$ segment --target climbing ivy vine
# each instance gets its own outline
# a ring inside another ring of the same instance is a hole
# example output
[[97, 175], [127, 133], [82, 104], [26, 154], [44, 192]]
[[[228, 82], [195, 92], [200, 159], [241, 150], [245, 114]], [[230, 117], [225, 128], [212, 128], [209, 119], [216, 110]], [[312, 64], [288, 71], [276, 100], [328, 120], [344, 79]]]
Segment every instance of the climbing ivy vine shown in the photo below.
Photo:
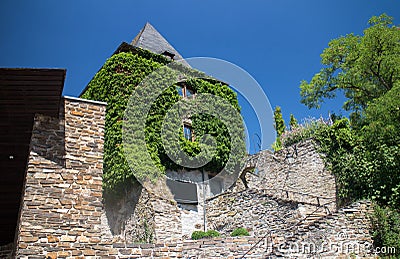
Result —
[[[130, 169], [123, 152], [122, 128], [124, 113], [132, 93], [138, 84], [152, 72], [170, 62], [164, 57], [136, 47], [134, 51], [118, 53], [109, 58], [88, 85], [81, 97], [88, 99], [107, 102], [107, 108], [105, 126], [104, 161], [104, 188], [105, 192], [116, 190], [118, 186], [122, 186], [128, 181], [135, 181], [135, 175]], [[146, 120], [145, 137], [147, 149], [155, 165], [163, 172], [169, 169], [183, 168], [169, 158], [163, 146], [161, 135], [163, 122], [168, 110], [182, 97], [178, 95], [177, 85], [172, 85], [163, 91], [152, 105]], [[207, 134], [213, 136], [217, 143], [217, 148], [213, 158], [203, 168], [208, 171], [219, 172], [227, 163], [233, 144], [237, 151], [238, 159], [245, 154], [244, 130], [240, 128], [243, 142], [237, 143], [232, 143], [226, 125], [212, 115], [199, 113], [191, 117], [193, 130], [196, 136]], [[235, 92], [226, 85], [216, 80], [208, 78], [188, 79], [185, 83], [197, 93], [206, 93], [221, 97], [240, 113], [240, 108]], [[195, 156], [201, 151], [202, 147], [198, 140], [192, 141], [186, 140], [181, 131], [179, 140], [181, 149], [189, 156]], [[180, 69], [196, 75], [201, 75], [200, 72], [182, 66]]]

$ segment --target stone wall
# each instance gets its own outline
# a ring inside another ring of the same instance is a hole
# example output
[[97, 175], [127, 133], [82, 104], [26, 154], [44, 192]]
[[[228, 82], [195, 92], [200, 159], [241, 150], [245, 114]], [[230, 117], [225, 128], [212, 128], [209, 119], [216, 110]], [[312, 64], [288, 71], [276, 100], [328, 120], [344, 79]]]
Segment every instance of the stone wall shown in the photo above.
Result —
[[104, 206], [104, 210], [102, 215], [101, 226], [102, 234], [103, 238], [112, 239], [116, 241], [133, 242], [144, 242], [149, 243], [154, 242], [155, 232], [154, 210], [151, 204], [151, 199], [147, 191], [138, 183], [132, 183], [117, 191], [116, 194], [104, 194], [103, 200]]
[[206, 259], [227, 258], [257, 258], [261, 259], [268, 258], [350, 258], [349, 255], [365, 258], [375, 258], [371, 249], [372, 240], [371, 238], [369, 216], [373, 209], [372, 204], [367, 201], [360, 201], [329, 215], [316, 220], [295, 217], [283, 223], [279, 223], [280, 219], [278, 216], [285, 216], [282, 206], [288, 210], [295, 208], [291, 203], [280, 201], [277, 205], [282, 208], [276, 212], [272, 210], [267, 216], [273, 216], [270, 232], [256, 235], [251, 231], [252, 236], [238, 237], [231, 237], [226, 233], [220, 238], [196, 240], [182, 240], [184, 241], [150, 244], [135, 244], [123, 243], [103, 244], [110, 247], [108, 258], [143, 258], [147, 259], [170, 258], [202, 258]]
[[12, 243], [9, 244], [0, 246], [0, 258], [12, 258], [13, 254], [13, 252], [14, 248]]
[[265, 194], [250, 189], [238, 192], [229, 192], [214, 199], [209, 201], [207, 205], [207, 216], [208, 228], [217, 230], [224, 235], [229, 236], [234, 229], [241, 227], [245, 228], [250, 232], [252, 236], [262, 236], [271, 231], [278, 231], [292, 224], [296, 224], [303, 217], [298, 209], [298, 204], [293, 202], [287, 202], [277, 199]]
[[146, 243], [163, 242], [175, 242], [182, 238], [181, 210], [175, 201], [161, 198], [149, 192], [138, 183], [134, 183], [125, 187], [122, 192], [117, 195], [113, 194], [105, 194], [104, 207], [101, 223], [102, 237], [118, 242], [133, 243], [131, 242], [139, 243], [148, 242]]
[[[345, 255], [353, 254], [361, 256], [370, 256], [372, 245], [371, 223], [369, 218], [373, 210], [372, 204], [367, 201], [360, 201], [343, 208], [336, 212], [327, 214], [324, 210], [316, 210], [312, 213], [304, 214], [301, 209], [303, 204], [279, 199], [255, 190], [248, 189], [244, 191], [227, 193], [209, 202], [207, 217], [209, 228], [217, 229], [224, 236], [229, 236], [233, 230], [239, 227], [247, 228], [252, 238], [258, 239], [257, 249], [253, 250], [249, 258], [267, 258], [267, 256], [274, 256], [296, 258], [310, 258], [314, 256], [330, 256], [334, 258]], [[215, 251], [211, 249], [202, 249], [197, 253], [206, 256], [203, 258], [213, 258]], [[250, 237], [247, 244], [254, 244]], [[195, 253], [193, 250], [187, 253]], [[214, 258], [226, 258], [223, 256]], [[225, 251], [220, 248], [216, 248], [218, 253], [218, 249]]]
[[314, 206], [325, 205], [332, 212], [336, 210], [336, 185], [335, 178], [326, 168], [322, 157], [317, 151], [316, 143], [310, 139], [273, 153], [267, 150], [263, 151], [259, 153], [256, 165], [256, 172], [258, 177], [249, 180], [249, 186], [279, 199], [297, 202]]
[[182, 239], [181, 210], [175, 201], [166, 200], [149, 193], [138, 184], [134, 184], [117, 197], [102, 197], [102, 178], [105, 104], [69, 97], [64, 99], [60, 107], [60, 114], [58, 118], [53, 118], [36, 114], [32, 133], [30, 155], [28, 160], [26, 177], [18, 229], [18, 238], [16, 242], [16, 256], [22, 258], [26, 257], [49, 258], [76, 256], [102, 255], [107, 248], [113, 248], [112, 244], [116, 242], [132, 243], [137, 242], [175, 242]]
[[[367, 213], [372, 209], [369, 202], [361, 202], [335, 212], [335, 189], [334, 178], [326, 171], [321, 158], [315, 150], [314, 143], [309, 141], [274, 154], [264, 150], [257, 159], [258, 169], [254, 175], [248, 173], [249, 188], [245, 189], [239, 182], [234, 189], [206, 202], [207, 228], [221, 230], [222, 238], [193, 241], [186, 239], [192, 229], [202, 229], [201, 216], [203, 212], [203, 206], [184, 206], [170, 200], [163, 199], [147, 191], [138, 184], [133, 184], [117, 197], [102, 196], [102, 185], [103, 143], [105, 104], [66, 97], [61, 106], [59, 119], [36, 114], [19, 221], [15, 253], [18, 258], [226, 258], [265, 258], [269, 256], [290, 256], [292, 251], [287, 250], [294, 244], [303, 243], [311, 238], [320, 240], [321, 235], [330, 242], [338, 242], [339, 233], [343, 233], [352, 242], [362, 245], [371, 243]], [[250, 230], [251, 237], [229, 237], [232, 230], [238, 227], [244, 227]], [[6, 257], [13, 246], [0, 247], [0, 257]], [[326, 250], [323, 254], [336, 257], [342, 254]], [[293, 160], [288, 163], [288, 154], [292, 154]], [[312, 255], [304, 253], [299, 256], [305, 258]], [[139, 245], [138, 242], [154, 242]]]
[[[280, 245], [280, 252], [299, 258], [310, 258], [317, 251], [320, 257], [332, 257], [353, 254], [363, 257], [368, 256], [372, 254], [373, 244], [371, 229], [372, 228], [370, 218], [373, 213], [373, 204], [369, 201], [358, 201], [333, 213], [321, 218], [317, 220], [309, 221], [305, 220], [294, 229], [291, 237], [285, 239]], [[316, 250], [308, 249], [302, 249], [302, 247], [314, 248]]]
[[262, 151], [257, 155], [255, 164], [256, 168], [255, 172], [246, 174], [248, 189], [239, 180], [233, 190], [225, 193], [207, 202], [207, 220], [209, 227], [228, 234], [238, 227], [244, 227], [254, 232], [256, 236], [273, 229], [282, 229], [309, 215], [314, 221], [336, 210], [336, 198], [335, 179], [326, 168], [321, 156], [316, 151], [315, 144], [311, 139], [291, 147], [283, 149], [279, 152]]
[[92, 102], [70, 98], [65, 98], [61, 105], [59, 118], [52, 118], [40, 115], [35, 116], [34, 127], [32, 132], [30, 153], [27, 168], [26, 179], [19, 220], [16, 256], [20, 258], [50, 258], [87, 255], [94, 255], [98, 249], [97, 245], [101, 240], [100, 223], [100, 216], [102, 212], [102, 178], [105, 104]]
[[261, 239], [253, 237], [228, 237], [224, 238], [219, 238], [200, 240], [195, 241], [189, 240], [183, 242], [183, 246], [182, 253], [183, 258], [215, 259], [220, 258], [226, 258], [230, 259], [237, 258], [254, 258], [265, 259], [268, 252], [268, 244], [264, 243], [264, 239]]
[[182, 239], [181, 212], [176, 202], [172, 201], [165, 200], [155, 196], [153, 196], [152, 203], [155, 213], [155, 242], [175, 242]]

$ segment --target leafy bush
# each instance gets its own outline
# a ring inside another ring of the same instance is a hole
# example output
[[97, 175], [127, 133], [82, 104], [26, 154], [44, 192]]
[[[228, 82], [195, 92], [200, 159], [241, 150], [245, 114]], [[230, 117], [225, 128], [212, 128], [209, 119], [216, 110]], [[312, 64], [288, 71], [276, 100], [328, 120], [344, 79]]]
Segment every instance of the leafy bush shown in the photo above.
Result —
[[369, 103], [369, 106], [363, 111], [362, 116], [356, 124], [352, 123], [347, 119], [336, 120], [333, 126], [322, 128], [316, 132], [315, 137], [319, 142], [321, 147], [320, 151], [323, 153], [331, 171], [336, 177], [339, 193], [339, 197], [345, 202], [360, 199], [370, 199], [375, 201], [381, 205], [387, 205], [393, 208], [400, 208], [400, 176], [399, 172], [400, 166], [400, 83], [384, 95]]
[[309, 119], [305, 119], [303, 123], [301, 124], [296, 125], [295, 127], [291, 127], [291, 130], [287, 130], [280, 136], [282, 144], [285, 147], [295, 144], [307, 139], [314, 137], [317, 132], [320, 131], [325, 128], [329, 127], [332, 123], [330, 119], [326, 120], [322, 118], [318, 119], [310, 118]]
[[365, 185], [368, 183], [365, 182], [364, 174], [355, 174], [355, 168], [357, 165], [357, 154], [360, 147], [356, 147], [359, 142], [359, 138], [352, 129], [348, 119], [341, 119], [334, 122], [332, 126], [320, 129], [316, 133], [314, 137], [319, 142], [320, 146], [319, 152], [323, 154], [329, 170], [336, 176], [336, 182], [338, 186], [339, 206], [345, 205], [347, 203], [352, 200], [367, 198]]
[[220, 233], [218, 231], [214, 230], [208, 230], [206, 233], [206, 237], [219, 237], [220, 235]]
[[191, 236], [192, 241], [193, 240], [196, 240], [206, 237], [206, 232], [202, 231], [194, 231]]
[[248, 231], [246, 230], [248, 229], [242, 228], [236, 228], [231, 234], [232, 237], [239, 236], [248, 236], [250, 235]]
[[[374, 214], [372, 219], [374, 234], [374, 246], [377, 247], [394, 248], [397, 256], [396, 258], [400, 258], [400, 212], [395, 210], [388, 207], [381, 207], [376, 204]], [[389, 256], [394, 256], [393, 254]]]
[[220, 233], [218, 231], [214, 230], [209, 230], [205, 232], [203, 231], [195, 231], [192, 233], [191, 238], [192, 240], [196, 240], [204, 238], [220, 237]]

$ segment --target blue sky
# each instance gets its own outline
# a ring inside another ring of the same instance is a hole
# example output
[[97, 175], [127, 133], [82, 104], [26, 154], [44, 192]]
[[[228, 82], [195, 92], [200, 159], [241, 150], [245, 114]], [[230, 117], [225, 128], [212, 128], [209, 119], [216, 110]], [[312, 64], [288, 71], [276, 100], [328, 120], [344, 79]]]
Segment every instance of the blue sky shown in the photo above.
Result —
[[384, 12], [394, 17], [396, 24], [400, 24], [400, 0], [338, 0], [332, 1], [310, 0], [275, 0], [228, 1], [224, 0], [182, 1], [175, 0], [165, 1], [103, 1], [87, 0], [83, 1], [71, 0], [67, 1], [41, 0], [36, 1], [2, 0], [0, 4], [0, 67], [55, 67], [68, 69], [63, 95], [78, 96], [93, 76], [122, 41], [130, 42], [148, 20], [184, 57], [213, 57], [229, 61], [241, 67], [253, 76], [263, 88], [272, 106], [281, 105], [286, 122], [292, 112], [296, 118], [327, 116], [328, 111], [339, 112], [343, 100], [330, 101], [319, 110], [309, 110], [299, 102], [299, 84], [302, 79], [308, 80], [321, 68], [319, 55], [331, 39], [353, 32], [357, 34], [361, 34], [371, 16], [380, 14]]

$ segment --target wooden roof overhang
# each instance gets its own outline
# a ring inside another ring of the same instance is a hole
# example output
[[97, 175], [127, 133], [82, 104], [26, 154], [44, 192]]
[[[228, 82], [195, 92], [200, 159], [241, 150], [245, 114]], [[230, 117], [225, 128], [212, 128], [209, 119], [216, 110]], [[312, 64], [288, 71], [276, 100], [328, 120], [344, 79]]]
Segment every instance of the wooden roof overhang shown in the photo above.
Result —
[[61, 98], [66, 73], [66, 69], [0, 68], [0, 182], [0, 245], [13, 242], [16, 228], [25, 173], [28, 157], [34, 117], [36, 113], [54, 117], [58, 117]]

